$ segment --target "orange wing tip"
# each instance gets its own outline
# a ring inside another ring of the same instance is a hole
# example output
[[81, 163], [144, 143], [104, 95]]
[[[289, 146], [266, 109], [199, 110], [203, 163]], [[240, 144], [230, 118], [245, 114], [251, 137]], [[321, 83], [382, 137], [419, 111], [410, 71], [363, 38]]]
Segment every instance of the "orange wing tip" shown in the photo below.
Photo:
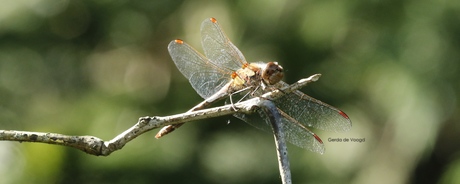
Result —
[[211, 17], [210, 20], [211, 22], [216, 23], [217, 23], [217, 20], [215, 18]]
[[348, 115], [343, 112], [344, 111], [339, 111], [339, 114], [343, 116], [344, 118], [349, 119]]
[[323, 142], [320, 138], [320, 137], [315, 134], [313, 134], [313, 135], [317, 141], [321, 143], [322, 145], [323, 143]]
[[179, 44], [183, 44], [184, 42], [184, 41], [180, 39], [176, 39], [175, 42]]

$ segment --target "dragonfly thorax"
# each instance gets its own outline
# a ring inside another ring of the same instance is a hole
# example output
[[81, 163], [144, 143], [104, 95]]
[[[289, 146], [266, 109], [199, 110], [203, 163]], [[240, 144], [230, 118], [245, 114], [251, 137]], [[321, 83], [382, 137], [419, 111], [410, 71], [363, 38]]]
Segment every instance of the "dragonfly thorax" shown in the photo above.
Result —
[[256, 87], [260, 85], [262, 80], [261, 73], [261, 68], [256, 64], [250, 63], [252, 64], [247, 64], [243, 65], [243, 67], [232, 73], [232, 83], [231, 88], [233, 88], [229, 91], [235, 91], [240, 90], [247, 87]]
[[283, 68], [276, 62], [269, 62], [267, 63], [245, 63], [242, 68], [232, 73], [231, 77], [232, 81], [227, 92], [230, 93], [249, 87], [255, 89], [262, 85], [262, 86], [273, 85], [279, 82], [284, 77]]

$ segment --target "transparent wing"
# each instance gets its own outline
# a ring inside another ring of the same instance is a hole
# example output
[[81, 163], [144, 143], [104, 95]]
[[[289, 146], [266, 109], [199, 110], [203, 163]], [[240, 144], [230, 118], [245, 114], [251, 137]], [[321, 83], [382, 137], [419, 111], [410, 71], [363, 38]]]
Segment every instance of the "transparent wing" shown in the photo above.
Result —
[[[318, 100], [307, 95], [299, 91], [293, 91], [295, 92], [286, 95], [276, 100], [275, 101], [276, 106], [287, 114], [301, 123], [306, 126], [329, 131], [340, 132], [344, 132], [350, 130], [352, 126], [352, 124], [350, 120], [346, 114], [338, 109]], [[280, 85], [289, 85], [284, 82], [280, 81]]]
[[[313, 135], [316, 135], [308, 129], [302, 127], [295, 123], [290, 121], [283, 117], [282, 120], [282, 127], [284, 131], [285, 139], [289, 142], [299, 147], [318, 153], [323, 154], [325, 149], [324, 144], [316, 139]], [[259, 129], [263, 130], [267, 132], [272, 133], [271, 127], [265, 119], [265, 114], [261, 111], [257, 114], [253, 114], [249, 115], [245, 114], [235, 114], [234, 116], [238, 118]]]
[[227, 70], [224, 68], [220, 68], [190, 46], [181, 40], [173, 40], [168, 46], [168, 50], [176, 66], [179, 70], [189, 81], [192, 86], [195, 90], [201, 97], [206, 99], [215, 93], [219, 90], [231, 80], [231, 71]]
[[206, 57], [209, 58], [211, 62], [215, 63], [215, 65], [224, 67], [232, 70], [236, 70], [242, 68], [243, 64], [247, 63], [243, 55], [235, 45], [230, 41], [221, 28], [216, 19], [212, 18], [204, 20], [201, 26], [202, 44]]
[[[315, 134], [307, 127], [311, 127], [323, 130], [339, 132], [347, 131], [351, 129], [352, 123], [346, 114], [338, 109], [311, 97], [299, 91], [295, 91], [274, 101], [278, 109], [283, 112], [282, 115], [283, 116], [282, 121], [286, 140], [297, 146], [307, 149], [314, 152], [323, 153], [324, 151], [324, 146], [320, 141], [315, 138]], [[264, 121], [264, 114], [259, 112], [259, 114], [245, 115], [247, 114], [236, 114], [235, 116], [251, 125], [271, 133], [271, 126]], [[279, 88], [289, 85], [281, 80], [275, 87]], [[262, 89], [254, 92], [254, 96], [257, 96], [263, 93]]]

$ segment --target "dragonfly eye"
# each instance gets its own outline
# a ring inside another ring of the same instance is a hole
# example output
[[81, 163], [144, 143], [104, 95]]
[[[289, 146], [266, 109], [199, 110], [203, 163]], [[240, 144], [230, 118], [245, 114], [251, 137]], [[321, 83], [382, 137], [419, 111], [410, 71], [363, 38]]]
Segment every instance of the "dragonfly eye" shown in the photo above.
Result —
[[262, 73], [262, 78], [266, 84], [273, 85], [277, 83], [282, 79], [284, 75], [282, 66], [281, 66], [276, 62], [269, 62], [263, 70]]

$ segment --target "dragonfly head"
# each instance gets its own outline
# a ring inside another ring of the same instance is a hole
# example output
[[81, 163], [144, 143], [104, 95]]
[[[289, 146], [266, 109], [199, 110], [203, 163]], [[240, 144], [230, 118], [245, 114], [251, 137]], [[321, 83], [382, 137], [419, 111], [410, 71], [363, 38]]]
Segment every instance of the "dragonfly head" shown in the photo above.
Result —
[[265, 83], [271, 85], [273, 85], [277, 83], [282, 79], [284, 75], [282, 66], [281, 66], [276, 62], [268, 62], [264, 68], [263, 69], [262, 74], [262, 78]]

